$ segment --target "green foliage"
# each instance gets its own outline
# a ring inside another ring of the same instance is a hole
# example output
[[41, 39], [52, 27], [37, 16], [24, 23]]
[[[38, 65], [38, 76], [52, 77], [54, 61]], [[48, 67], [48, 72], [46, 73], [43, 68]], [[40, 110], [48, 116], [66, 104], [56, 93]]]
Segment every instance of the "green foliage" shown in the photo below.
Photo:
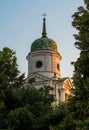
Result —
[[24, 74], [20, 75], [19, 75], [20, 73], [18, 69], [17, 60], [16, 55], [15, 57], [15, 52], [9, 48], [5, 47], [1, 52], [0, 50], [0, 129], [6, 128], [6, 118], [8, 113], [13, 109], [19, 106], [19, 96], [17, 95], [16, 88], [20, 88], [23, 84], [24, 78]]
[[50, 122], [52, 125], [56, 125], [59, 124], [62, 120], [63, 122], [63, 118], [66, 116], [67, 116], [68, 113], [67, 108], [67, 104], [65, 103], [60, 103], [58, 107], [57, 105], [53, 110], [52, 114], [51, 115], [52, 119], [51, 117]]
[[1, 50], [0, 53], [0, 129], [15, 130], [49, 130], [49, 126], [48, 121], [49, 117], [49, 113], [52, 113], [52, 105], [51, 105], [54, 100], [53, 95], [48, 92], [52, 90], [53, 89], [49, 86], [45, 86], [44, 88], [37, 89], [33, 87], [34, 78], [29, 81], [31, 86], [28, 85], [25, 89], [25, 87], [23, 87], [24, 78], [24, 74], [20, 75], [20, 73], [18, 69], [17, 60], [14, 51], [8, 48], [3, 48], [2, 52]]
[[[73, 27], [75, 27], [78, 31], [78, 33], [74, 35], [76, 41], [75, 43], [75, 47], [80, 50], [80, 55], [76, 62], [72, 62], [72, 63], [74, 66], [73, 84], [75, 88], [74, 87], [73, 93], [73, 97], [71, 98], [70, 99], [68, 103], [67, 102], [66, 112], [65, 116], [60, 120], [59, 124], [53, 126], [52, 129], [53, 130], [88, 130], [89, 128], [89, 0], [84, 0], [85, 6], [83, 7], [79, 7], [77, 12], [74, 13], [72, 17], [73, 17], [73, 21], [72, 23]], [[65, 113], [65, 109], [63, 109], [63, 114]], [[60, 107], [59, 105], [59, 110], [61, 113]], [[57, 114], [60, 115], [60, 113]]]
[[53, 94], [50, 94], [50, 90], [51, 91], [54, 89], [50, 86], [45, 86], [39, 89], [42, 94], [42, 97], [44, 101], [46, 104], [50, 104], [51, 106], [51, 104], [54, 100], [54, 98]]
[[12, 50], [6, 47], [1, 51], [0, 52], [0, 89], [1, 91], [4, 87], [4, 89], [11, 87], [15, 87], [13, 86], [17, 87], [15, 86], [19, 87], [19, 83], [21, 85], [23, 84], [22, 80], [23, 82], [24, 75], [23, 73], [20, 77], [19, 74], [20, 73], [18, 69], [17, 60], [15, 54], [16, 53]]
[[29, 110], [28, 106], [25, 106], [25, 107], [14, 109], [16, 110], [11, 110], [9, 114], [8, 115], [7, 120], [7, 124], [8, 128], [12, 129], [13, 130], [32, 130], [33, 128], [33, 122], [35, 118], [34, 117], [34, 116]]
[[71, 127], [70, 123], [71, 125], [70, 120], [72, 122], [71, 118], [72, 120], [72, 118], [68, 109], [68, 103], [60, 103], [59, 106], [57, 106], [55, 107], [50, 115], [49, 121], [50, 129], [55, 130], [66, 130], [64, 129], [68, 130], [67, 129], [69, 130], [71, 128], [70, 125]]
[[80, 50], [80, 56], [77, 60], [76, 62], [73, 62], [74, 68], [73, 83], [75, 87], [74, 91], [73, 89], [74, 95], [70, 100], [69, 102], [69, 106], [68, 108], [74, 121], [74, 130], [88, 130], [89, 128], [89, 2], [88, 0], [84, 0], [85, 6], [83, 7], [79, 7], [77, 12], [75, 12], [73, 16], [73, 20], [72, 25], [78, 30], [78, 34], [75, 34], [74, 36], [76, 41], [74, 46]]
[[[21, 129], [22, 130], [32, 130], [49, 129], [49, 126], [47, 121], [48, 119], [48, 114], [53, 112], [52, 111], [51, 101], [53, 102], [52, 98], [53, 96], [48, 93], [48, 94], [47, 93], [47, 90], [45, 90], [45, 88], [43, 93], [43, 89], [39, 89], [41, 90], [29, 86], [29, 88], [24, 88], [18, 89], [11, 91], [8, 94], [7, 98], [8, 101], [5, 103], [6, 107], [9, 107], [9, 111], [8, 109], [6, 109], [7, 115], [4, 119], [5, 119], [4, 122], [5, 126], [4, 127], [15, 130]], [[48, 96], [47, 97], [44, 97], [44, 93], [46, 93]], [[12, 99], [10, 100], [9, 96], [10, 97], [11, 95]], [[15, 92], [13, 94], [13, 91], [17, 91]], [[48, 89], [50, 90], [48, 86], [47, 89]], [[46, 101], [49, 100], [48, 102]], [[43, 99], [45, 98], [45, 100]]]
[[83, 1], [86, 3], [85, 9], [84, 7], [80, 7], [78, 8], [78, 12], [75, 12], [73, 16], [73, 26], [78, 30], [78, 34], [74, 35], [76, 40], [75, 45], [80, 51], [80, 56], [77, 60], [77, 61], [73, 63], [75, 68], [74, 72], [73, 81], [75, 88], [74, 93], [76, 97], [79, 101], [80, 99], [84, 100], [87, 100], [89, 98], [88, 94], [89, 92], [88, 88], [89, 82], [89, 9], [86, 7], [89, 6], [89, 2], [87, 0]]

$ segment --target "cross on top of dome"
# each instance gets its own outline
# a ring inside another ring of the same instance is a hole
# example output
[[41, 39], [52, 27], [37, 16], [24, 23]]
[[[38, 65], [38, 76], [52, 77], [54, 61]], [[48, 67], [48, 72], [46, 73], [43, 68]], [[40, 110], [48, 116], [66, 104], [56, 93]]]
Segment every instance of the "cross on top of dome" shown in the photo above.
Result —
[[44, 19], [47, 15], [45, 13], [41, 16], [44, 16]]

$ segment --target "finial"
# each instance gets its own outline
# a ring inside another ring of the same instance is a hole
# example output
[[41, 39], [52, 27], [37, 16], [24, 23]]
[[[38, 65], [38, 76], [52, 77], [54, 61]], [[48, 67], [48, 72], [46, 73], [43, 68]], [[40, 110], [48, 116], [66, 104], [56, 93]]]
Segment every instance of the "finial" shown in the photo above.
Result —
[[45, 17], [48, 16], [44, 13], [42, 16], [44, 17], [43, 20], [43, 28], [42, 37], [47, 37], [46, 34], [47, 36], [46, 29], [46, 21], [45, 23], [46, 19]]
[[44, 16], [44, 19], [47, 15], [45, 13], [41, 16]]

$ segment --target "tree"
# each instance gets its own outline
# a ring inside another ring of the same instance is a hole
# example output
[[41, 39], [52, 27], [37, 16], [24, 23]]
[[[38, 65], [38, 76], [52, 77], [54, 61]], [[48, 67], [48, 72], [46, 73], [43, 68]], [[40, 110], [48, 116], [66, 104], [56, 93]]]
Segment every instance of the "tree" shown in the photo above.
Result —
[[17, 108], [17, 104], [19, 105], [18, 101], [19, 102], [17, 95], [16, 97], [16, 88], [20, 88], [23, 84], [24, 78], [24, 74], [20, 75], [20, 71], [18, 70], [17, 59], [15, 55], [15, 52], [9, 48], [5, 47], [1, 52], [0, 50], [0, 128], [4, 128], [5, 124], [5, 119], [7, 115], [10, 111], [10, 110], [15, 108], [16, 106]]
[[[72, 17], [73, 17], [73, 21], [72, 23], [73, 27], [77, 29], [78, 33], [74, 35], [76, 41], [75, 43], [75, 47], [80, 50], [80, 55], [76, 62], [72, 62], [72, 63], [74, 66], [73, 83], [73, 84], [75, 88], [73, 90], [73, 97], [70, 98], [67, 104], [66, 110], [67, 114], [57, 125], [53, 130], [60, 130], [58, 129], [65, 130], [70, 130], [68, 129], [75, 130], [88, 130], [89, 128], [89, 0], [84, 0], [84, 7], [79, 7], [77, 11], [77, 12], [74, 13]], [[60, 109], [60, 106], [59, 107]]]
[[30, 81], [31, 84], [26, 87], [26, 89], [23, 85], [24, 81], [24, 74], [20, 75], [20, 71], [18, 70], [17, 59], [15, 55], [15, 52], [9, 48], [5, 47], [1, 52], [0, 50], [0, 129], [17, 130], [41, 130], [41, 129], [45, 130], [45, 129], [49, 130], [49, 126], [48, 121], [47, 123], [49, 117], [48, 116], [49, 113], [52, 113], [52, 107], [51, 103], [55, 100], [54, 99], [53, 95], [48, 92], [52, 89], [50, 86], [44, 86], [44, 88], [36, 89], [32, 84], [33, 80]]
[[[48, 121], [49, 117], [49, 114], [51, 114], [53, 109], [52, 108], [51, 104], [54, 100], [53, 95], [50, 95], [48, 90], [52, 89], [51, 88], [46, 86], [44, 88], [38, 89], [30, 86], [27, 88], [16, 89], [16, 93], [14, 90], [10, 91], [11, 92], [7, 97], [8, 99], [6, 100], [9, 100], [10, 94], [12, 98], [10, 102], [12, 103], [10, 104], [12, 107], [9, 106], [9, 104], [6, 105], [6, 107], [9, 107], [9, 112], [8, 112], [6, 117], [4, 117], [4, 123], [6, 125], [2, 127], [4, 128], [16, 130], [42, 130], [40, 129], [45, 130], [45, 129], [49, 130], [49, 125]], [[44, 97], [45, 93], [47, 96], [48, 97]]]
[[[67, 116], [69, 119], [69, 113], [67, 112], [69, 112], [67, 108], [67, 103], [63, 102], [62, 101], [59, 105], [54, 108], [50, 116], [49, 121], [50, 126], [52, 129], [53, 130], [63, 130], [65, 124], [64, 120]], [[67, 125], [67, 122], [66, 123]], [[69, 128], [70, 128], [70, 127], [69, 126]], [[67, 129], [66, 128], [66, 130], [67, 130]]]
[[4, 89], [3, 88], [5, 89], [16, 86], [19, 87], [22, 85], [24, 80], [23, 81], [24, 77], [24, 74], [20, 75], [19, 76], [20, 72], [18, 69], [17, 60], [17, 59], [15, 55], [15, 52], [12, 50], [6, 47], [1, 51], [0, 52], [0, 90]]
[[89, 129], [89, 2], [88, 0], [84, 0], [85, 6], [83, 7], [79, 7], [77, 12], [74, 13], [72, 17], [73, 17], [73, 21], [72, 23], [73, 27], [74, 27], [78, 30], [78, 34], [75, 34], [74, 36], [76, 41], [75, 43], [75, 47], [80, 50], [80, 55], [76, 62], [73, 62], [74, 68], [73, 82], [75, 89], [72, 91], [74, 92], [74, 96], [72, 98], [69, 103], [70, 103], [69, 108], [71, 112], [72, 116], [75, 121], [74, 122], [75, 125], [74, 130], [85, 130]]
[[39, 89], [37, 89], [32, 86], [33, 87], [29, 86], [26, 90], [27, 91], [24, 91], [25, 94], [23, 96], [23, 100], [25, 103], [30, 105], [29, 110], [34, 116], [35, 117], [34, 120], [33, 125], [34, 123], [34, 130], [45, 130], [45, 129], [49, 130], [49, 125], [48, 121], [49, 117], [49, 113], [52, 113], [53, 107], [52, 109], [52, 105], [51, 105], [54, 100], [54, 96], [48, 92], [53, 88], [49, 86], [45, 86]]

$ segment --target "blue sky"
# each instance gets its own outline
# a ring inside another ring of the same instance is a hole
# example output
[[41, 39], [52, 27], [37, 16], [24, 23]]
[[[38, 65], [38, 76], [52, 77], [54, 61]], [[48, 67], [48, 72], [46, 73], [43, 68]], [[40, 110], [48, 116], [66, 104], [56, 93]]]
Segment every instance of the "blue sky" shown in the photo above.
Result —
[[0, 0], [0, 50], [4, 47], [8, 47], [16, 51], [17, 61], [18, 61], [19, 69], [22, 73], [24, 72], [26, 77], [27, 75], [28, 67], [26, 57], [30, 50], [31, 43], [36, 39], [40, 38], [41, 36], [42, 31], [43, 19], [42, 14], [45, 12], [47, 15], [46, 19], [47, 34], [49, 38], [51, 38], [56, 41], [56, 42], [58, 46], [58, 52], [61, 54], [62, 58], [60, 66], [61, 70], [61, 76], [64, 77], [68, 76], [71, 77], [73, 73], [73, 66], [69, 63], [76, 60], [79, 54], [78, 50], [74, 47], [75, 38], [74, 40], [73, 34], [77, 33], [77, 31], [73, 28], [71, 24], [72, 22], [72, 14], [77, 11], [77, 7], [82, 6], [83, 4], [83, 0]]

